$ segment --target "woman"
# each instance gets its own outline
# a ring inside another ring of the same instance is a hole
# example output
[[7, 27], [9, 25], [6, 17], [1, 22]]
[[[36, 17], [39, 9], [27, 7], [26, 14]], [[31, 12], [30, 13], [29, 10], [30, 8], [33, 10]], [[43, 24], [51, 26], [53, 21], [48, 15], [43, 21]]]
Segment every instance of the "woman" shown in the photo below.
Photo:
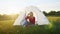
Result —
[[33, 12], [30, 12], [26, 17], [27, 22], [28, 22], [27, 26], [31, 26], [35, 25], [35, 17], [33, 16]]

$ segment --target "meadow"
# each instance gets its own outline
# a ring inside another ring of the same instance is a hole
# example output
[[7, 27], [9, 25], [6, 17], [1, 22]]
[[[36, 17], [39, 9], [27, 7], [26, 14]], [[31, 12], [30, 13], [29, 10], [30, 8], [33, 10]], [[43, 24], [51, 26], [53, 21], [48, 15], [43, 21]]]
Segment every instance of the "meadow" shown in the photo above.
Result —
[[28, 27], [17, 26], [13, 26], [13, 24], [15, 20], [4, 20], [0, 21], [0, 34], [60, 34], [60, 17], [54, 17], [51, 16], [47, 17], [50, 23], [50, 25], [42, 25], [40, 26], [36, 25], [32, 27], [26, 28]]

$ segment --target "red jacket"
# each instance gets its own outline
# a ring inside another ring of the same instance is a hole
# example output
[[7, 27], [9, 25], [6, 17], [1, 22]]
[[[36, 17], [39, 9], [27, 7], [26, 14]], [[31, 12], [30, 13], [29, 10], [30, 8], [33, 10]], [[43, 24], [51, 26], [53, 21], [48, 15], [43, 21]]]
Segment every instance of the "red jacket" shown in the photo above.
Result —
[[28, 16], [27, 15], [26, 19], [29, 19], [30, 23], [35, 24], [35, 17], [32, 18]]

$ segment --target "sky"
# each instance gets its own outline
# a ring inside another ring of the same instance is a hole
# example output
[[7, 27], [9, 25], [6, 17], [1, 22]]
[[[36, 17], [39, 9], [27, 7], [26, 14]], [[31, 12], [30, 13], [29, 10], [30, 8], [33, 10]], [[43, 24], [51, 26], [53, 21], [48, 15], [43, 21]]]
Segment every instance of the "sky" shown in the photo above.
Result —
[[59, 11], [60, 9], [60, 0], [0, 0], [0, 14], [14, 14], [19, 13], [21, 9], [26, 8], [24, 7], [32, 5], [37, 7], [42, 11], [50, 12], [48, 11], [52, 10]]

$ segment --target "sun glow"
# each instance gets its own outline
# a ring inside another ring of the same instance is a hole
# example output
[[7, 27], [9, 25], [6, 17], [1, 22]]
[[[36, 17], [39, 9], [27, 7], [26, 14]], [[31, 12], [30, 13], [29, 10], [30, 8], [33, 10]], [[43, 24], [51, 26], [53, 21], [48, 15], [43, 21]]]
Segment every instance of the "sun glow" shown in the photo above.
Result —
[[19, 11], [8, 11], [4, 12], [1, 12], [0, 14], [5, 14], [9, 15], [14, 14], [19, 14]]
[[5, 13], [8, 15], [13, 14], [18, 14], [20, 12], [16, 11], [9, 11]]
[[8, 14], [6, 15], [15, 14], [19, 14], [20, 11], [15, 9], [6, 9], [3, 11], [1, 10], [0, 14]]

